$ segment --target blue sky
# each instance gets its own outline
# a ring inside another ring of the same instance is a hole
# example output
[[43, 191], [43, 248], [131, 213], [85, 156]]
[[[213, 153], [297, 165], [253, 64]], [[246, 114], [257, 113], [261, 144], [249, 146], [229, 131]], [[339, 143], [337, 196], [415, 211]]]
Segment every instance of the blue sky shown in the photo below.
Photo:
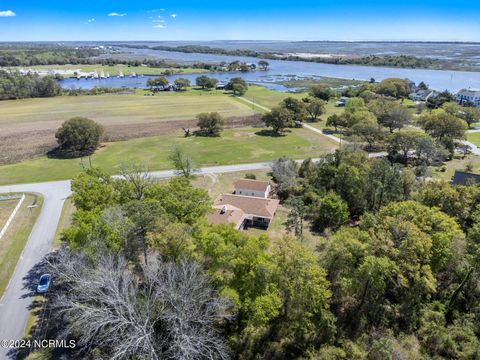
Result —
[[164, 0], [115, 0], [82, 0], [0, 0], [0, 41], [50, 40], [55, 41], [82, 40], [257, 40], [265, 39], [280, 40], [387, 40], [480, 41], [480, 0], [435, 1], [407, 0], [398, 1], [312, 0], [292, 0], [287, 2], [280, 0], [231, 1], [225, 0]]

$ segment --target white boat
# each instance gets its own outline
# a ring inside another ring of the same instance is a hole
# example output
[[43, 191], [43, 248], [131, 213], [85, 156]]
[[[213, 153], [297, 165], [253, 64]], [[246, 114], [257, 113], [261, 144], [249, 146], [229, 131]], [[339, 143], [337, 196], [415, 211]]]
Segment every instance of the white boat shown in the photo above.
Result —
[[137, 76], [137, 75], [134, 71], [131, 75], [132, 78], [136, 78]]
[[100, 75], [101, 80], [102, 79], [105, 79], [105, 77], [106, 79], [105, 74], [103, 70]]
[[110, 73], [107, 73], [106, 76], [106, 78], [110, 78]]
[[120, 71], [118, 76], [119, 78], [123, 78], [124, 76], [123, 72], [121, 71]]

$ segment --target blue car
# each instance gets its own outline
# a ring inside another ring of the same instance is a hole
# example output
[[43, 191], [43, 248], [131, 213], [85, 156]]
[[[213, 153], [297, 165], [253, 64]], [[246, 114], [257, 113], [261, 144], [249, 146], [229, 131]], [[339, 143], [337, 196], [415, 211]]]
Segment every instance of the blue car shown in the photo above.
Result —
[[42, 294], [47, 292], [49, 288], [51, 281], [51, 275], [49, 274], [43, 274], [40, 278], [39, 282], [37, 286], [37, 293]]

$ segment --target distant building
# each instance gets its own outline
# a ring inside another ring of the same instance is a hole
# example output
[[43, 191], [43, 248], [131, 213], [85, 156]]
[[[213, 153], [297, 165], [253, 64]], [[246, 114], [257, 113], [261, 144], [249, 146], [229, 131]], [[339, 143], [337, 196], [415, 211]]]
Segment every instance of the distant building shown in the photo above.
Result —
[[462, 89], [464, 90], [460, 90], [457, 94], [456, 100], [458, 104], [462, 105], [467, 102], [469, 102], [473, 103], [476, 107], [480, 107], [480, 90], [476, 89]]
[[428, 89], [429, 90], [418, 90], [409, 94], [409, 98], [413, 101], [426, 101], [430, 98], [433, 98], [437, 96], [438, 94], [436, 91]]
[[470, 184], [480, 183], [480, 174], [478, 174], [466, 172], [456, 170], [453, 178], [452, 183], [454, 185], [472, 185]]
[[266, 181], [261, 181], [249, 179], [242, 179], [235, 182], [235, 194], [238, 195], [251, 196], [256, 197], [267, 198], [271, 191], [271, 186], [270, 182]]

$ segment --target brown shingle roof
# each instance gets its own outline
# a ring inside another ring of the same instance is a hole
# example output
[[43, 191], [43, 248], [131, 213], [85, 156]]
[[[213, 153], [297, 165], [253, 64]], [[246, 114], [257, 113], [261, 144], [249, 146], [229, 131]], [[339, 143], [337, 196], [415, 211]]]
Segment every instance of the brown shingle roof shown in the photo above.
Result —
[[228, 194], [222, 194], [217, 197], [214, 203], [215, 208], [221, 208], [227, 204], [227, 210], [235, 210], [232, 208], [241, 209], [246, 216], [250, 215], [253, 216], [267, 218], [273, 218], [279, 204], [279, 200], [275, 199], [268, 199], [257, 197], [243, 196]]
[[240, 179], [235, 182], [235, 189], [241, 189], [265, 192], [270, 184], [268, 181], [263, 181], [248, 179]]
[[234, 208], [225, 212], [222, 212], [220, 207], [219, 209], [215, 209], [215, 212], [207, 215], [209, 221], [214, 224], [223, 224], [234, 223], [238, 229], [239, 225], [240, 226], [244, 219], [244, 213], [242, 210]]

